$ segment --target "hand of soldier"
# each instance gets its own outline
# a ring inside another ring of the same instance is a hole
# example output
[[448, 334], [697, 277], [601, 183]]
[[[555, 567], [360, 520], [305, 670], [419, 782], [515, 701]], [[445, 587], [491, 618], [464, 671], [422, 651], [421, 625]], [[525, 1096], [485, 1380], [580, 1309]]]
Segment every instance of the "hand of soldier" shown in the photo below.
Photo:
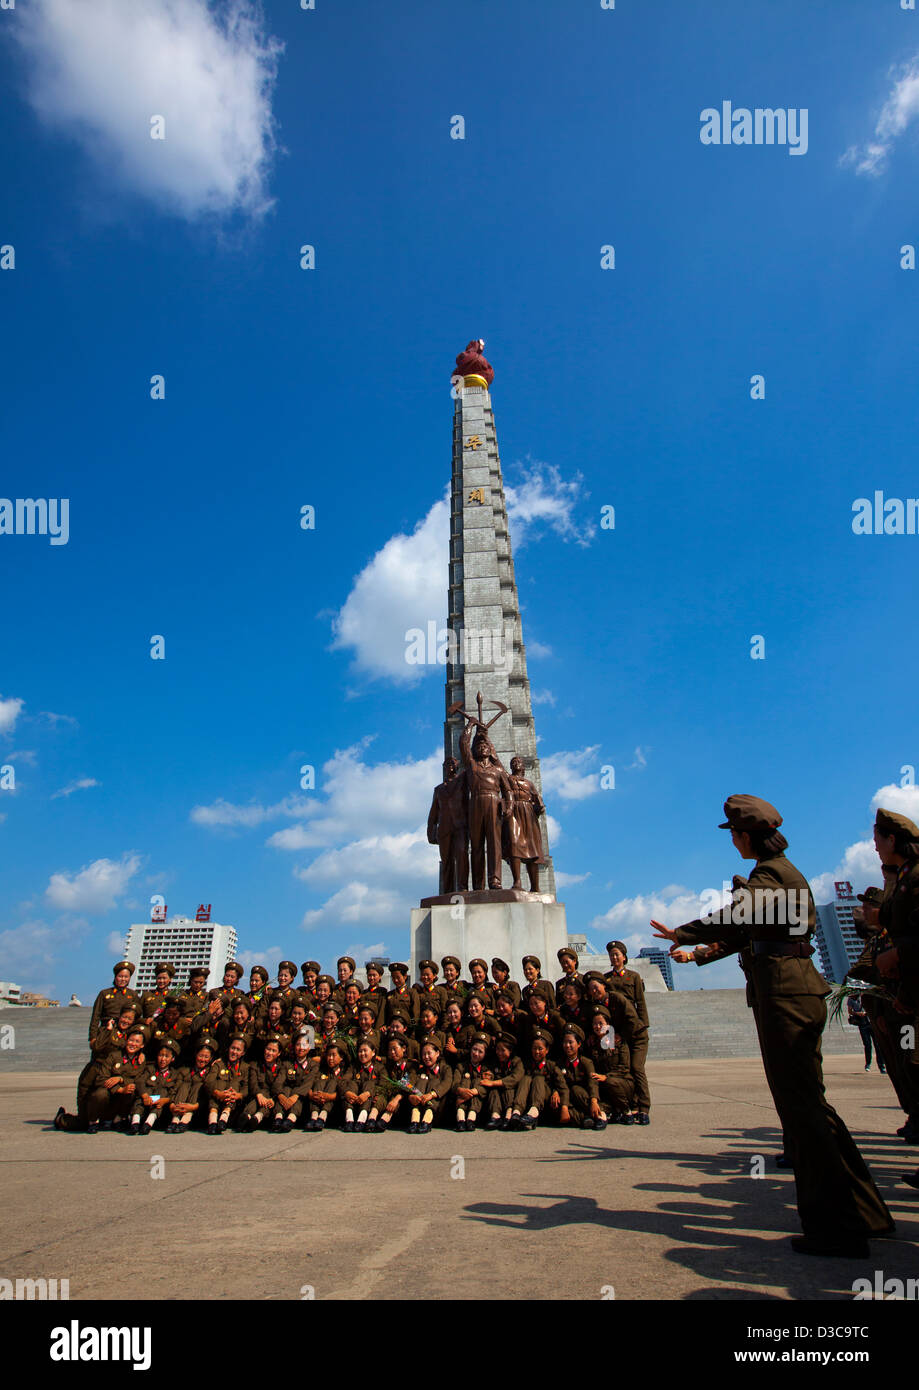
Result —
[[562, 1105], [560, 1111], [560, 1121], [562, 1124], [566, 1124], [570, 1123], [571, 1117], [569, 1107]]
[[694, 958], [693, 953], [680, 949], [671, 949], [670, 954], [671, 959], [681, 964], [685, 964], [691, 962]]
[[561, 1104], [560, 1096], [557, 1091], [552, 1091], [550, 1098], [550, 1104], [553, 1109], [558, 1109]]
[[399, 1101], [399, 1097], [395, 1097], [386, 1104], [386, 1112], [390, 1114], [394, 1114], [398, 1108]]
[[141, 1096], [141, 1100], [143, 1105], [148, 1108], [153, 1105], [152, 1099], [150, 1095], [144, 1092]]
[[592, 1118], [597, 1119], [601, 1118], [601, 1113], [599, 1103], [594, 1099], [590, 1104], [590, 1113]]
[[666, 925], [651, 918], [650, 925], [655, 928], [654, 935], [659, 938], [667, 939], [674, 943], [678, 944], [675, 931], [666, 927]]
[[121, 1084], [121, 1076], [115, 1076], [105, 1080], [103, 1084], [106, 1089], [112, 1090]]
[[119, 1089], [122, 1093], [129, 1095], [133, 1095], [136, 1088], [134, 1082], [123, 1082]]

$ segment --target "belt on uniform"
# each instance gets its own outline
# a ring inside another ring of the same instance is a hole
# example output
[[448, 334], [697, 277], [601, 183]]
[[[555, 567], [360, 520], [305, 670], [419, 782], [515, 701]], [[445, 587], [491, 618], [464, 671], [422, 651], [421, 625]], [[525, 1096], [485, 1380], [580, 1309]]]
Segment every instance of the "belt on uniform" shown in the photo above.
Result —
[[749, 947], [755, 955], [777, 955], [808, 958], [813, 955], [813, 947], [803, 942], [792, 943], [763, 940], [757, 940], [749, 942]]

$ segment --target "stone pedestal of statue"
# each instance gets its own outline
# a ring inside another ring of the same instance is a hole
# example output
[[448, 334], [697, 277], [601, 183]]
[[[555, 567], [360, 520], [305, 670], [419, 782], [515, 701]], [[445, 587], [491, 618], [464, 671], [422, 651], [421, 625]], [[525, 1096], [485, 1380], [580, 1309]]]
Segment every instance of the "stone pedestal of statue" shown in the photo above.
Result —
[[568, 944], [565, 906], [547, 894], [508, 890], [496, 890], [425, 899], [411, 914], [411, 979], [417, 979], [419, 960], [432, 959], [439, 964], [444, 955], [455, 955], [462, 961], [464, 979], [468, 977], [468, 962], [479, 956], [489, 963], [497, 956], [508, 962], [512, 978], [522, 985], [525, 981], [521, 964], [523, 956], [534, 955], [540, 959], [544, 977], [554, 980], [558, 973], [557, 952]]

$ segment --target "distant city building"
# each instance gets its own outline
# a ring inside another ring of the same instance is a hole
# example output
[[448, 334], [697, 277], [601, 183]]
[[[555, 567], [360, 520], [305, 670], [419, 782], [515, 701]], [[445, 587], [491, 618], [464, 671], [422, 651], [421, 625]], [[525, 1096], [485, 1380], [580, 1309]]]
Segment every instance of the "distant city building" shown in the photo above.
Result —
[[667, 952], [657, 947], [646, 947], [639, 950], [639, 958], [644, 959], [658, 966], [662, 974], [668, 990], [674, 990], [671, 958]]
[[59, 1000], [49, 998], [41, 994], [25, 991], [20, 994], [19, 1002], [24, 1005], [41, 1008], [54, 1007], [59, 1007]]
[[11, 1002], [20, 1002], [21, 998], [21, 988], [17, 983], [0, 981], [0, 1000]]
[[850, 883], [845, 880], [834, 884], [836, 897], [834, 902], [816, 907], [817, 923], [815, 938], [820, 955], [821, 971], [829, 982], [842, 983], [851, 967], [862, 953], [864, 943], [855, 930], [853, 919], [853, 908], [858, 905]]
[[215, 988], [222, 983], [224, 968], [228, 960], [235, 959], [239, 951], [235, 927], [210, 921], [210, 905], [200, 905], [194, 919], [177, 913], [168, 918], [166, 905], [153, 909], [153, 921], [131, 925], [125, 944], [124, 956], [138, 967], [130, 984], [133, 989], [141, 991], [155, 988], [155, 965], [159, 962], [171, 963], [177, 969], [172, 988], [178, 990], [187, 988], [190, 969], [197, 966], [209, 968], [207, 988]]

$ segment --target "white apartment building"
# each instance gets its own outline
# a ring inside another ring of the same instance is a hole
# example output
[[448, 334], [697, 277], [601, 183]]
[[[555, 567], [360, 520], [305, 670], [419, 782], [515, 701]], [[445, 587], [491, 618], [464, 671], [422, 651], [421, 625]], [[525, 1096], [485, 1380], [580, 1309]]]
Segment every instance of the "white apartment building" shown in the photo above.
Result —
[[209, 921], [210, 907], [201, 904], [194, 918], [179, 914], [167, 917], [167, 909], [153, 909], [157, 920], [131, 925], [125, 944], [124, 956], [137, 967], [130, 986], [138, 992], [155, 988], [155, 964], [161, 961], [173, 964], [177, 968], [172, 987], [177, 990], [187, 987], [190, 969], [199, 965], [210, 970], [206, 988], [217, 988], [222, 982], [226, 961], [236, 958], [238, 947], [235, 927]]

